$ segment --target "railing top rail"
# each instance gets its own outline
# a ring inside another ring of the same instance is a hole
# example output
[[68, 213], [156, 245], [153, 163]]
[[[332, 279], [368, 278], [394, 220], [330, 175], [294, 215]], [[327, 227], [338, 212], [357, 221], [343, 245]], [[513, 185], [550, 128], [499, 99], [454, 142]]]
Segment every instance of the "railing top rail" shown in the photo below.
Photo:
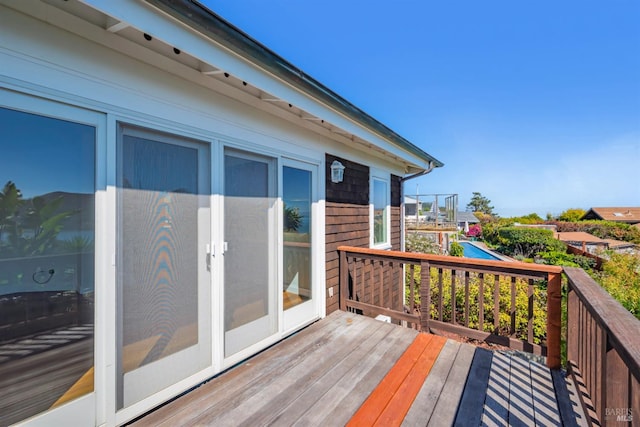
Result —
[[422, 261], [426, 261], [435, 266], [444, 266], [456, 269], [482, 270], [506, 274], [521, 275], [540, 277], [546, 277], [551, 273], [560, 274], [563, 267], [528, 263], [516, 261], [511, 262], [494, 260], [487, 260], [439, 255], [383, 250], [346, 246], [340, 246], [337, 251], [343, 251], [349, 254], [377, 257], [418, 264]]
[[570, 288], [574, 290], [579, 297], [582, 303], [608, 335], [611, 343], [625, 363], [633, 373], [636, 379], [640, 380], [640, 321], [636, 318], [608, 293], [585, 272], [581, 268], [569, 267], [564, 267], [564, 271], [568, 279]]

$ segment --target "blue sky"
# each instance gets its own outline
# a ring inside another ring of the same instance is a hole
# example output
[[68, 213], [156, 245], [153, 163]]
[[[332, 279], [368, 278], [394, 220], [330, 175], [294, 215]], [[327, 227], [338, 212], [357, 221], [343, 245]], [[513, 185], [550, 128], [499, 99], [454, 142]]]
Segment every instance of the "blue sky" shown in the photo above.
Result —
[[208, 7], [395, 131], [445, 163], [445, 167], [407, 184], [406, 193], [458, 193], [462, 211], [475, 190], [489, 198], [500, 216], [559, 213], [568, 208], [588, 208], [594, 206], [640, 206], [640, 0], [487, 1], [379, 0], [204, 0]]

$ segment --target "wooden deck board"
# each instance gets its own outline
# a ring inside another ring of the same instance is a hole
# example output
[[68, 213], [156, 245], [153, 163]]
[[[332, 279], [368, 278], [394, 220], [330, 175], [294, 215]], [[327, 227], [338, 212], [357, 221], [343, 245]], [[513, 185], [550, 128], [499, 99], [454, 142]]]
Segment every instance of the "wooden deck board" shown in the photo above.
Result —
[[475, 350], [474, 355], [460, 402], [454, 425], [459, 426], [466, 426], [474, 420], [478, 420], [482, 419], [492, 361], [492, 353], [488, 350], [479, 348]]
[[338, 329], [332, 337], [332, 346], [338, 350], [334, 353], [329, 352], [321, 345], [312, 345], [307, 352], [296, 358], [287, 358], [280, 364], [271, 369], [268, 375], [263, 375], [259, 381], [253, 381], [234, 394], [226, 397], [221, 403], [206, 411], [192, 421], [198, 425], [219, 425], [227, 421], [231, 421], [233, 425], [241, 425], [247, 418], [249, 414], [255, 414], [263, 408], [275, 408], [270, 404], [271, 400], [284, 395], [290, 399], [295, 396], [297, 390], [303, 389], [309, 381], [319, 375], [323, 369], [328, 369], [333, 365], [335, 358], [342, 358], [347, 354], [351, 335], [370, 334], [378, 325], [373, 322], [363, 322], [354, 315], [354, 320], [350, 325]]
[[[210, 408], [220, 403], [229, 396], [239, 392], [250, 383], [260, 381], [262, 377], [270, 374], [273, 370], [277, 369], [290, 358], [294, 360], [302, 358], [316, 346], [320, 346], [330, 341], [330, 337], [347, 323], [346, 319], [337, 315], [330, 315], [321, 322], [316, 322], [302, 331], [218, 376], [178, 399], [172, 401], [155, 411], [140, 419], [135, 425], [152, 426], [173, 426], [188, 423], [196, 417], [206, 408]], [[361, 320], [353, 318], [352, 323]]]
[[453, 365], [461, 345], [460, 343], [453, 341], [447, 341], [440, 353], [440, 357], [437, 360], [415, 399], [414, 403], [405, 417], [403, 424], [405, 426], [411, 426], [421, 424], [426, 425], [432, 414]]
[[434, 336], [429, 345], [423, 352], [404, 382], [400, 387], [378, 419], [376, 425], [383, 426], [400, 426], [414, 402], [416, 397], [438, 358], [443, 347], [447, 341], [445, 338]]
[[518, 357], [508, 357], [511, 361], [509, 397], [509, 425], [516, 427], [523, 426], [534, 426], [535, 422], [533, 408], [533, 403], [530, 368], [528, 362]]
[[505, 355], [494, 354], [491, 365], [485, 403], [484, 404], [484, 411], [482, 415], [482, 423], [488, 426], [507, 426], [509, 418], [509, 401], [510, 395], [509, 384], [511, 377], [511, 359]]
[[404, 382], [422, 353], [432, 340], [433, 335], [421, 334], [412, 342], [400, 358], [376, 388], [372, 392], [347, 425], [351, 427], [358, 426], [374, 425], [381, 414], [393, 396]]
[[456, 415], [456, 409], [458, 408], [475, 353], [475, 347], [468, 344], [461, 344], [441, 393], [431, 416], [428, 421], [427, 425], [436, 427], [447, 425], [453, 425]]
[[[315, 357], [307, 359], [296, 366], [291, 366], [287, 373], [277, 378], [277, 387], [266, 388], [255, 394], [225, 415], [231, 416], [237, 421], [241, 421], [238, 425], [256, 426], [269, 424], [279, 415], [287, 411], [289, 406], [296, 405], [296, 401], [301, 398], [305, 391], [310, 389], [323, 377], [336, 371], [336, 361], [346, 359], [360, 347], [364, 346], [367, 351], [371, 349], [371, 341], [375, 345], [377, 338], [385, 333], [380, 333], [383, 326], [381, 322], [368, 322], [366, 327], [357, 332], [367, 338], [359, 347], [353, 348], [349, 346], [347, 340], [336, 339], [337, 348], [335, 352], [319, 351]], [[317, 393], [315, 397], [323, 394], [322, 387], [317, 387], [312, 390]], [[243, 418], [249, 411], [253, 412], [250, 416]], [[217, 419], [214, 418], [212, 424], [216, 424]], [[366, 353], [362, 352], [361, 357], [365, 357]], [[338, 379], [334, 377], [334, 381]]]
[[[317, 425], [321, 423], [329, 412], [335, 417], [335, 411], [342, 409], [341, 401], [352, 389], [353, 385], [361, 382], [365, 376], [370, 375], [373, 368], [383, 355], [387, 354], [391, 344], [397, 342], [390, 335], [399, 329], [381, 322], [378, 330], [355, 348], [335, 366], [302, 392], [296, 400], [289, 402], [287, 406], [280, 410], [277, 416], [272, 418], [272, 422], [283, 425], [290, 425], [300, 420], [302, 424], [311, 425]], [[396, 361], [397, 357], [392, 357], [386, 362], [390, 366]], [[403, 347], [409, 337], [403, 334]], [[351, 416], [350, 410], [342, 419]], [[379, 357], [373, 357], [372, 352], [377, 352]], [[311, 408], [318, 408], [321, 410], [313, 412]]]
[[[543, 366], [507, 353], [497, 353], [388, 324], [351, 313], [337, 312], [310, 326], [134, 422], [135, 426], [251, 426], [262, 425], [285, 426], [345, 426], [361, 408], [369, 408], [376, 416], [364, 412], [356, 425], [369, 425], [377, 420], [382, 424], [412, 426], [473, 425], [481, 420], [487, 425], [560, 425], [556, 391], [551, 373]], [[417, 341], [423, 343], [411, 351], [412, 343]], [[369, 396], [374, 397], [372, 406], [366, 406]]]
[[563, 426], [561, 419], [560, 412], [554, 388], [554, 385], [550, 370], [547, 367], [537, 363], [531, 363], [530, 366], [533, 394], [533, 406], [536, 425]]
[[446, 341], [444, 338], [432, 335], [419, 334], [379, 384], [373, 391], [347, 424], [349, 426], [373, 425], [378, 426], [399, 426], [402, 422], [414, 401]]
[[[389, 342], [376, 347], [373, 353], [360, 362], [358, 369], [353, 371], [351, 375], [343, 377], [339, 382], [312, 407], [308, 409], [305, 415], [295, 424], [300, 426], [319, 425], [345, 425], [368, 396], [371, 391], [377, 386], [386, 374], [401, 356], [406, 348], [413, 340], [417, 333], [413, 334], [391, 332], [389, 336]], [[411, 331], [403, 328], [395, 328], [399, 332], [406, 332]]]

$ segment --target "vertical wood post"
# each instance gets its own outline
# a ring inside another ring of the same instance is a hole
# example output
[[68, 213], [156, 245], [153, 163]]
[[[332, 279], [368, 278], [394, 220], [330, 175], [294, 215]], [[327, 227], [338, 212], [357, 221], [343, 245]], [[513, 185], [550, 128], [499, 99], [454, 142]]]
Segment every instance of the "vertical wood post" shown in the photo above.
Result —
[[561, 273], [549, 273], [547, 287], [547, 366], [551, 369], [561, 369]]
[[567, 297], [567, 361], [571, 360], [578, 363], [578, 356], [580, 349], [579, 345], [580, 339], [580, 331], [578, 327], [579, 317], [580, 301], [569, 281], [569, 291]]
[[421, 329], [424, 332], [430, 332], [430, 316], [431, 300], [430, 267], [428, 261], [422, 260], [420, 265], [421, 267], [420, 295], [421, 301], [420, 313]]
[[339, 254], [339, 309], [346, 312], [346, 301], [348, 293], [348, 289], [349, 275], [348, 266], [347, 255], [345, 251], [340, 251]]

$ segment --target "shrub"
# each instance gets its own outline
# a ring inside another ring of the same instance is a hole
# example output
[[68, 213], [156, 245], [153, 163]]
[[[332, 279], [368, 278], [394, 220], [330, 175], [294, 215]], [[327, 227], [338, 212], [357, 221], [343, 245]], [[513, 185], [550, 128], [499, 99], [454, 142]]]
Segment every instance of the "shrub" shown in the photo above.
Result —
[[411, 252], [420, 253], [435, 254], [439, 254], [440, 250], [438, 244], [431, 239], [423, 235], [415, 234], [410, 234], [406, 236], [405, 247], [406, 251]]
[[565, 247], [563, 243], [553, 237], [553, 233], [549, 230], [534, 228], [502, 227], [495, 232], [494, 243], [498, 245], [498, 250], [504, 254], [518, 257], [529, 258], [541, 252], [556, 251], [560, 252], [565, 251]]
[[481, 237], [482, 235], [482, 228], [480, 224], [474, 224], [469, 227], [469, 229], [467, 233], [466, 231], [466, 236], [471, 237]]
[[457, 242], [451, 242], [449, 250], [449, 255], [457, 257], [463, 257], [464, 255], [464, 248]]
[[588, 272], [592, 271], [596, 264], [596, 260], [592, 258], [580, 255], [569, 254], [565, 251], [547, 251], [537, 254], [537, 260], [546, 264], [573, 267], [579, 267]]
[[629, 254], [622, 254], [610, 251], [608, 260], [604, 263], [602, 272], [596, 273], [595, 278], [611, 296], [617, 300], [636, 317], [640, 319], [640, 257]]

